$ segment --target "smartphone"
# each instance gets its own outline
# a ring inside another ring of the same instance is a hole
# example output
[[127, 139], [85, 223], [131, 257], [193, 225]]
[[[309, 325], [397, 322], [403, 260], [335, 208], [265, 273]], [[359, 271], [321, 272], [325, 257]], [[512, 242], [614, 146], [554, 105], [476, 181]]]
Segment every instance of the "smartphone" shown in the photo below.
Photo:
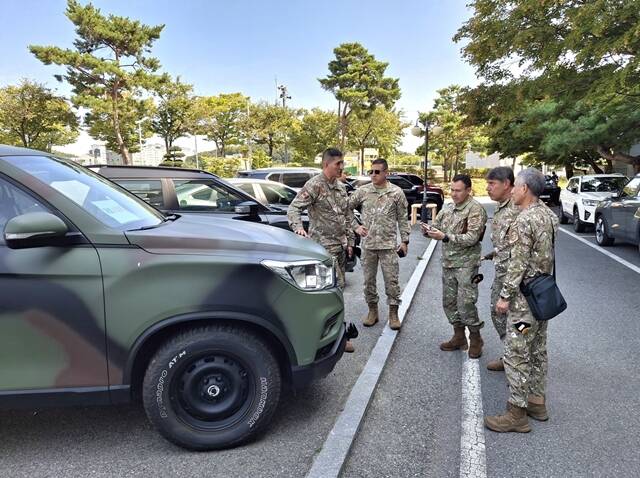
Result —
[[397, 255], [401, 258], [405, 257], [405, 253], [403, 249], [399, 248], [397, 250]]

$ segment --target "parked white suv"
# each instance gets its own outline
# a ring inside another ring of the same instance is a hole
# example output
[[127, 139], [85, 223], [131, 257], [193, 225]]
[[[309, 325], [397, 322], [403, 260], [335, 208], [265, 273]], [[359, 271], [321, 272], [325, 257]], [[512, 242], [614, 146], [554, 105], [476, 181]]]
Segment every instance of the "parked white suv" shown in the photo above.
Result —
[[575, 232], [583, 232], [588, 224], [593, 225], [594, 223], [595, 210], [598, 203], [610, 197], [612, 193], [620, 191], [628, 181], [628, 178], [621, 174], [616, 173], [614, 174], [601, 174], [578, 176], [572, 177], [565, 188], [561, 190], [560, 197], [561, 209], [560, 222], [564, 224], [568, 223], [569, 218], [572, 218]]

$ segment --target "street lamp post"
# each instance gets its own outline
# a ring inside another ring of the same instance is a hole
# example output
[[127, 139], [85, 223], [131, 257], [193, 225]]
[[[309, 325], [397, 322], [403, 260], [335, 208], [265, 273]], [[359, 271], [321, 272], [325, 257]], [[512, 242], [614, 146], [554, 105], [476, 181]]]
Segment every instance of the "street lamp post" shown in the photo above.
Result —
[[[424, 159], [424, 176], [423, 195], [421, 207], [421, 222], [427, 222], [427, 198], [428, 176], [428, 162], [429, 140], [429, 131], [431, 127], [430, 121], [425, 117], [425, 125], [424, 132], [425, 142], [424, 144], [425, 148]], [[418, 137], [422, 135], [423, 131], [419, 125], [419, 116], [415, 125], [412, 129], [412, 134]], [[433, 128], [433, 134], [437, 134], [442, 129], [437, 126]]]
[[150, 120], [150, 118], [146, 116], [141, 119], [134, 122], [138, 125], [139, 143], [139, 150], [140, 158], [142, 158], [142, 137], [141, 124], [146, 121]]

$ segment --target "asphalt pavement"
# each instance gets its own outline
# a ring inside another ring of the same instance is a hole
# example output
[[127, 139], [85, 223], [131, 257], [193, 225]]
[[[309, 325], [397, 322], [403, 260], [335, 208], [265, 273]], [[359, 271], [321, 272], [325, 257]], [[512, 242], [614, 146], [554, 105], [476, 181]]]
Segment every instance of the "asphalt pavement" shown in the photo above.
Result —
[[[640, 343], [640, 274], [568, 235], [561, 233], [557, 239], [557, 269], [558, 283], [568, 303], [568, 310], [549, 323], [549, 358], [548, 403], [551, 419], [547, 423], [532, 422], [533, 431], [528, 434], [498, 434], [485, 429], [486, 469], [478, 469], [476, 476], [503, 477], [638, 477], [640, 437], [637, 432], [640, 426], [640, 382], [637, 371], [637, 350]], [[441, 352], [437, 345], [452, 333], [440, 306], [441, 282], [438, 248], [430, 264], [384, 371], [374, 398], [343, 470], [344, 477], [379, 477], [414, 476], [429, 477], [460, 476], [462, 389], [461, 384], [463, 352]], [[479, 310], [485, 321], [483, 356], [479, 359], [483, 409], [486, 414], [503, 413], [508, 391], [503, 373], [486, 371], [486, 362], [500, 355], [501, 347], [489, 317], [489, 290], [493, 274], [490, 264], [481, 268], [485, 278], [480, 287]], [[483, 246], [484, 251], [491, 249], [487, 234]]]

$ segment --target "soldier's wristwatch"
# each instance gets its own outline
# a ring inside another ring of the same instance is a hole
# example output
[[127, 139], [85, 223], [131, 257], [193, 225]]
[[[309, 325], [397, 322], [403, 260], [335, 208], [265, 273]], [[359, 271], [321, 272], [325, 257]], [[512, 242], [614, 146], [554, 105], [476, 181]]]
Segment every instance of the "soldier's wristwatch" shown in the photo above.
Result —
[[448, 243], [450, 239], [448, 235], [446, 233], [444, 237], [442, 240], [443, 243]]
[[408, 239], [407, 241], [402, 241], [403, 244], [408, 245], [409, 243]]

